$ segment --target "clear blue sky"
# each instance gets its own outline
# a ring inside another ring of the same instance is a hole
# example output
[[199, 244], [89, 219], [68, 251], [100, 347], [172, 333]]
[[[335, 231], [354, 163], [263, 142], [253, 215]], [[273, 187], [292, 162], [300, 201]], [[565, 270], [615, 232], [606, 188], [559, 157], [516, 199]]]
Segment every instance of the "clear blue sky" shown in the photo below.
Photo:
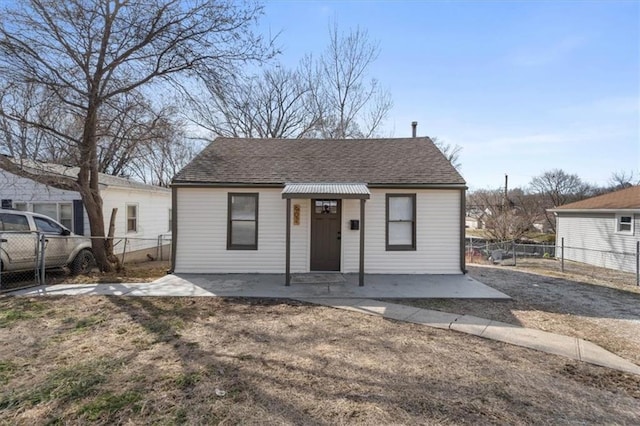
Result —
[[283, 48], [282, 63], [294, 66], [305, 53], [318, 53], [326, 46], [329, 21], [336, 20], [342, 30], [358, 27], [368, 30], [370, 37], [380, 42], [381, 54], [370, 71], [393, 96], [394, 106], [384, 128], [384, 136], [409, 137], [411, 120], [419, 121], [418, 135], [434, 136], [462, 147], [462, 173], [471, 189], [500, 187], [507, 172], [511, 186], [526, 186], [533, 177], [548, 169], [559, 168], [577, 174], [587, 182], [604, 185], [615, 170], [640, 171], [640, 1], [401, 1], [317, 2], [267, 1], [260, 28], [273, 34], [280, 32], [279, 45]]

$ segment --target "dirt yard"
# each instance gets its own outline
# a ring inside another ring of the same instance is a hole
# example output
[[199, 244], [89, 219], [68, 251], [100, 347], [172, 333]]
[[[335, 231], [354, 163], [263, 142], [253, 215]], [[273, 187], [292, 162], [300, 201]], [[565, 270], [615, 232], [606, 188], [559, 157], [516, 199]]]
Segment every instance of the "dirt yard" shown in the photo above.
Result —
[[[81, 297], [65, 298], [3, 298], [0, 302], [0, 424], [259, 424], [527, 424], [554, 423], [640, 424], [640, 377], [472, 336], [328, 308], [284, 301], [206, 298]], [[486, 281], [506, 278], [509, 271], [478, 269], [473, 273]]]
[[635, 363], [640, 365], [640, 288], [630, 283], [634, 275], [568, 262], [565, 274], [559, 271], [555, 261], [532, 260], [528, 262], [520, 262], [517, 267], [469, 265], [469, 274], [480, 281], [511, 296], [511, 301], [458, 300], [437, 299], [427, 300], [405, 300], [400, 303], [449, 312], [471, 315], [581, 338], [595, 343]]
[[[151, 282], [166, 275], [167, 271], [170, 267], [170, 262], [166, 261], [147, 261], [135, 263], [133, 262], [126, 264], [123, 270], [106, 273], [98, 272], [96, 268], [92, 273], [84, 275], [71, 276], [67, 268], [47, 270], [45, 276], [45, 281], [47, 285], [52, 285], [62, 283], [82, 284], [83, 283], [130, 283]], [[28, 272], [14, 273], [2, 273], [2, 277], [0, 277], [0, 292], [36, 286], [35, 276], [33, 271]]]

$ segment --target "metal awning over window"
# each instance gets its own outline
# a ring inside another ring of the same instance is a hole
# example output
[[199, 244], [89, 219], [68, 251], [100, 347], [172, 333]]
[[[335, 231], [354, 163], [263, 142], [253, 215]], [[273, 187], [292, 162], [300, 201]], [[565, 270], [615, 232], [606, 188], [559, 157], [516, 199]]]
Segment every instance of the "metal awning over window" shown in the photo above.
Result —
[[353, 199], [370, 199], [370, 190], [365, 183], [286, 183], [282, 193], [282, 199], [291, 199], [295, 198], [300, 199], [320, 198]]

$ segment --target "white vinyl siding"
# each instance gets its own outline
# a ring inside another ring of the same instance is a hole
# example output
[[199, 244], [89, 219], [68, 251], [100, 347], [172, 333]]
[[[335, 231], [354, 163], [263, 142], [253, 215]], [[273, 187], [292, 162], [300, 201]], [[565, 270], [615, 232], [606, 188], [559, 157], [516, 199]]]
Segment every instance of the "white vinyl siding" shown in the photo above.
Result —
[[640, 223], [640, 214], [624, 213], [623, 216], [632, 216], [632, 227], [633, 233], [627, 233], [617, 232], [618, 222], [618, 215], [611, 213], [558, 213], [556, 242], [557, 246], [557, 256], [561, 257], [561, 246], [563, 237], [565, 246], [564, 255], [565, 259], [607, 268], [631, 272], [635, 272], [635, 259], [634, 255], [638, 238], [638, 227]]
[[[371, 198], [365, 202], [365, 273], [428, 274], [460, 274], [460, 190], [409, 190], [405, 189], [391, 190], [373, 188], [371, 192]], [[416, 193], [416, 251], [386, 251], [385, 243], [386, 195], [395, 193]], [[343, 272], [359, 272], [359, 231], [349, 230], [350, 219], [359, 219], [359, 200], [345, 200], [343, 204], [343, 228], [342, 232], [343, 252]]]
[[178, 238], [175, 272], [213, 273], [283, 273], [285, 266], [285, 226], [286, 204], [280, 195], [281, 189], [264, 189], [259, 192], [258, 226], [258, 250], [227, 250], [227, 235], [228, 193], [256, 193], [255, 189], [179, 188], [177, 192], [178, 214], [177, 230]]
[[[366, 201], [365, 216], [365, 273], [432, 274], [460, 274], [460, 190], [397, 190], [371, 189], [371, 199]], [[180, 273], [285, 273], [286, 200], [282, 199], [280, 188], [259, 190], [258, 250], [248, 251], [227, 250], [227, 193], [256, 192], [253, 188], [240, 189], [232, 188], [178, 188], [177, 194], [178, 214], [178, 235], [175, 272]], [[416, 193], [416, 251], [386, 251], [385, 244], [386, 197], [387, 193]], [[310, 261], [310, 215], [311, 199], [292, 199], [291, 204], [292, 210], [291, 241], [291, 272], [308, 272]], [[359, 230], [350, 230], [350, 220], [360, 220], [360, 200], [342, 199], [341, 260], [341, 271], [345, 273], [357, 273], [359, 268]], [[300, 225], [293, 225], [293, 210], [297, 204], [300, 208]]]
[[[159, 236], [167, 234], [168, 213], [171, 206], [171, 191], [164, 188], [159, 188], [150, 190], [113, 187], [107, 187], [101, 191], [103, 198], [103, 207], [105, 227], [107, 233], [112, 209], [117, 208], [115, 224], [115, 236], [119, 237], [115, 249], [116, 253], [121, 253], [124, 248], [124, 236], [128, 237], [126, 248], [127, 253], [145, 249], [155, 249], [158, 245]], [[128, 232], [127, 205], [137, 206], [135, 225], [136, 233]], [[87, 223], [84, 230], [90, 230]], [[156, 251], [152, 251], [152, 256], [156, 256]]]

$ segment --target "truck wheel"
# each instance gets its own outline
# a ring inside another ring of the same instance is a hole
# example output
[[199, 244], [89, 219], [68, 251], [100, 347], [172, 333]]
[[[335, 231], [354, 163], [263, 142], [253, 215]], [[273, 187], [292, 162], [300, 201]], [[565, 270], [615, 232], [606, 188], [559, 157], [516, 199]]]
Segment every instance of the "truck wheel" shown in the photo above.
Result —
[[74, 275], [83, 274], [87, 274], [91, 271], [95, 264], [95, 259], [91, 251], [87, 249], [82, 249], [76, 256], [72, 262], [70, 266], [71, 274]]

